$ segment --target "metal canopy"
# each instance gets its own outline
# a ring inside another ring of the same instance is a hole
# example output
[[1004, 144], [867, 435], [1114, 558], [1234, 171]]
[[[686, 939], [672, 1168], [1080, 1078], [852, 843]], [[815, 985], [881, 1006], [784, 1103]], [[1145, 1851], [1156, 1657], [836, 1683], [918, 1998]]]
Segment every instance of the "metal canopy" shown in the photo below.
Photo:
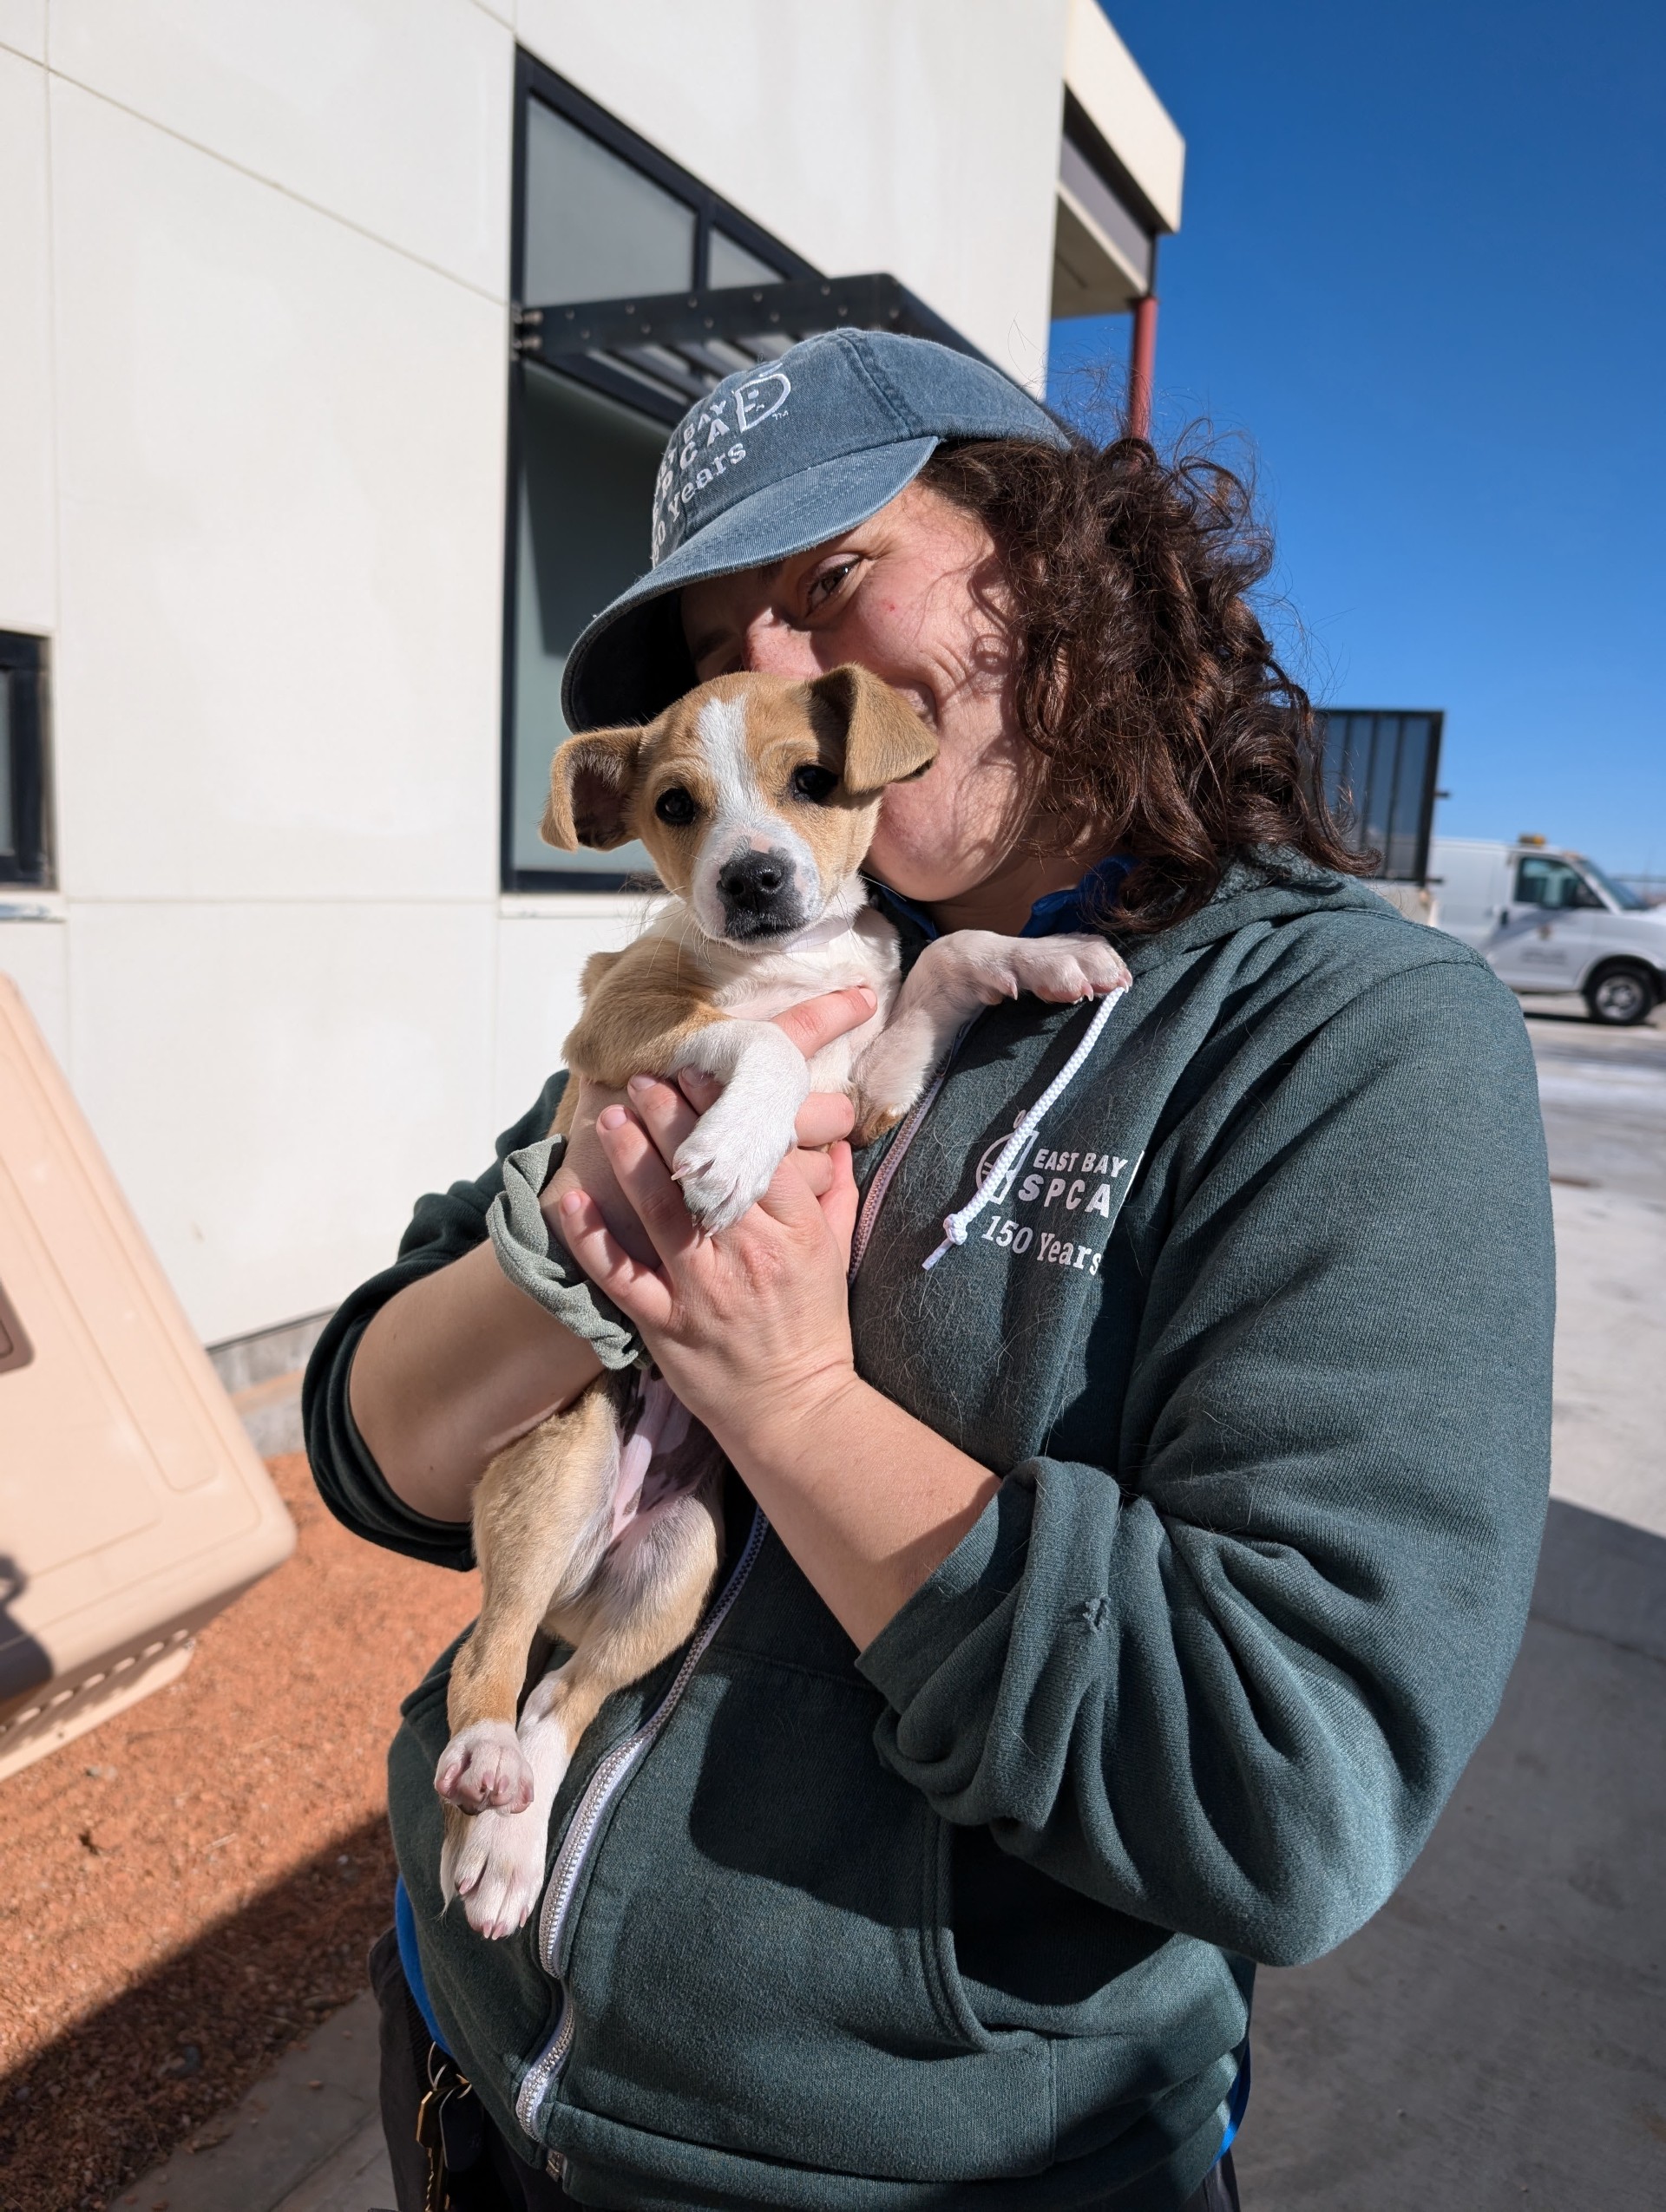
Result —
[[929, 338], [983, 360], [981, 351], [888, 273], [876, 273], [839, 278], [804, 278], [770, 285], [695, 290], [650, 298], [526, 307], [515, 310], [514, 349], [520, 357], [558, 370], [672, 423], [728, 375], [779, 357], [801, 338], [840, 327], [885, 330]]

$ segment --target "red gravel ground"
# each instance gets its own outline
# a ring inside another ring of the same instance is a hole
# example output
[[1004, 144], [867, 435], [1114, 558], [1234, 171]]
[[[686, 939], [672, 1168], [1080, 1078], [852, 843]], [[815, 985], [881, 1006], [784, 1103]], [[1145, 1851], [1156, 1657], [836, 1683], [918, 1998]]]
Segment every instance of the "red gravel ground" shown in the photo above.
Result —
[[298, 1455], [271, 1464], [300, 1534], [296, 1555], [207, 1628], [182, 1679], [0, 1785], [0, 2201], [3, 2212], [100, 2212], [121, 2189], [236, 2104], [280, 2052], [364, 1988], [366, 1946], [391, 1917], [392, 1858], [384, 1828], [384, 1755], [402, 1697], [476, 1608], [476, 1580], [409, 1561], [362, 1542], [336, 1523], [318, 1500]]

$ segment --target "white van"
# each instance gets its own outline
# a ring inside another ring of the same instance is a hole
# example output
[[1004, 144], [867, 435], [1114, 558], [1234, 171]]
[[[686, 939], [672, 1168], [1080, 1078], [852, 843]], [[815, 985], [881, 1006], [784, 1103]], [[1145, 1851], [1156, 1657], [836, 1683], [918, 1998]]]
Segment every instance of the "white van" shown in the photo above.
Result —
[[1515, 845], [1438, 838], [1431, 844], [1428, 882], [1438, 901], [1437, 926], [1480, 951], [1501, 979], [1518, 991], [1580, 991], [1593, 1020], [1615, 1025], [1641, 1023], [1666, 993], [1666, 908], [1652, 909], [1584, 856], [1525, 840]]

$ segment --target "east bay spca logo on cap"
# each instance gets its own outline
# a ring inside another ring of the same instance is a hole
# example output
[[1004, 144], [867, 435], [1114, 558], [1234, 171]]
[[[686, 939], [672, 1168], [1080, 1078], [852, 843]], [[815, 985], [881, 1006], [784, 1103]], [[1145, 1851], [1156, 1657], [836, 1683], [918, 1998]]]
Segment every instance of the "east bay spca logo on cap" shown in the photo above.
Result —
[[784, 370], [764, 370], [725, 391], [720, 387], [703, 407], [691, 412], [662, 460], [655, 486], [652, 559], [656, 564], [674, 540], [680, 541], [688, 511], [702, 493], [749, 458], [745, 435], [783, 409], [791, 389], [790, 379]]

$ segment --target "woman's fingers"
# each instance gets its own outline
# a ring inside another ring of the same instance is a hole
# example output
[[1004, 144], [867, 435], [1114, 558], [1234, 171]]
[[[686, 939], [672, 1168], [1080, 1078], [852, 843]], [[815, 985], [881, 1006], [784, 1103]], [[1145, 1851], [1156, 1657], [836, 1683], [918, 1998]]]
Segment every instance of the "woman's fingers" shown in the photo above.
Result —
[[810, 1060], [824, 1046], [871, 1018], [878, 1003], [869, 985], [859, 985], [813, 998], [774, 1017], [774, 1023]]
[[567, 1249], [587, 1276], [632, 1319], [645, 1326], [664, 1325], [672, 1312], [670, 1288], [658, 1269], [638, 1261], [613, 1237], [600, 1207], [584, 1190], [569, 1190], [561, 1198], [559, 1208], [562, 1237]]
[[616, 1096], [581, 1080], [578, 1110], [568, 1140], [564, 1162], [541, 1202], [555, 1234], [565, 1241], [565, 1228], [559, 1201], [567, 1190], [584, 1188], [600, 1207], [613, 1236], [640, 1261], [653, 1262], [653, 1249], [620, 1189], [594, 1128], [595, 1116]]
[[666, 1164], [669, 1167], [679, 1146], [695, 1125], [704, 1106], [692, 1105], [675, 1082], [640, 1075], [632, 1077], [627, 1087], [630, 1102]]
[[837, 1093], [812, 1093], [807, 1097], [797, 1117], [796, 1134], [800, 1147], [823, 1147], [848, 1136], [855, 1125], [855, 1109], [849, 1098]]
[[819, 1200], [830, 1190], [834, 1179], [834, 1172], [827, 1149], [800, 1149], [792, 1155], [798, 1171], [812, 1194]]
[[598, 1134], [621, 1192], [634, 1210], [659, 1257], [665, 1261], [679, 1257], [698, 1241], [699, 1234], [675, 1181], [652, 1137], [640, 1122], [622, 1106], [607, 1108], [597, 1120]]
[[816, 1155], [825, 1159], [828, 1170], [827, 1188], [816, 1193], [824, 1219], [837, 1244], [843, 1263], [848, 1269], [861, 1197], [855, 1180], [852, 1150], [848, 1142], [836, 1142], [826, 1155]]

